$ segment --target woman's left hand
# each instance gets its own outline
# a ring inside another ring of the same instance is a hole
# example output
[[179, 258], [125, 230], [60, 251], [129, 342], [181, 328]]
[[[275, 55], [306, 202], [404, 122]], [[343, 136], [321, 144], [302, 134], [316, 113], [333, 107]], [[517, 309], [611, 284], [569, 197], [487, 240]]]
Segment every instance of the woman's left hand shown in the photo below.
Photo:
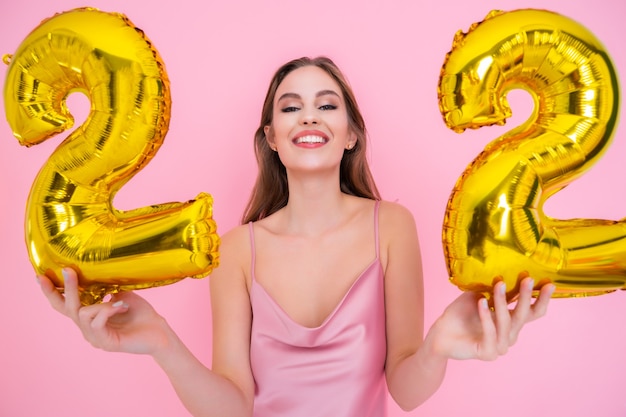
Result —
[[493, 312], [489, 306], [486, 299], [474, 293], [468, 292], [464, 293], [448, 306], [440, 318], [435, 322], [430, 331], [425, 342], [429, 344], [435, 353], [451, 359], [470, 359], [493, 360], [507, 352], [509, 348], [515, 344], [524, 325], [545, 315], [552, 294], [555, 288], [553, 284], [547, 284], [542, 287], [538, 298], [533, 302], [532, 296], [534, 281], [530, 278], [526, 278], [521, 281], [519, 296], [514, 307], [510, 310], [506, 298], [506, 286], [504, 282], [497, 283], [494, 288], [493, 301]]

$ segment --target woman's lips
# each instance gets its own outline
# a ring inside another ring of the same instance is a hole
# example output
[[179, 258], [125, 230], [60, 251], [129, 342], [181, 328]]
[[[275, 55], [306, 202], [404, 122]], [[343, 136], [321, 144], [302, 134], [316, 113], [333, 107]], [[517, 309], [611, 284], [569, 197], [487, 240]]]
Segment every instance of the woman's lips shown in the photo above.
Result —
[[293, 138], [292, 142], [297, 145], [319, 146], [325, 144], [329, 140], [327, 136], [323, 132], [317, 131], [304, 131], [299, 133]]

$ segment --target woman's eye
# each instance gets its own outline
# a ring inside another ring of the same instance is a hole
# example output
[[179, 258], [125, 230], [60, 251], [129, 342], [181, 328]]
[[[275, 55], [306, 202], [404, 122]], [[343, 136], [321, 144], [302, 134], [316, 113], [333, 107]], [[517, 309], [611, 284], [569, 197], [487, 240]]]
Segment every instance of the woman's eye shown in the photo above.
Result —
[[283, 108], [280, 110], [284, 113], [290, 112], [294, 112], [298, 110], [298, 107], [292, 106], [288, 106]]
[[337, 106], [331, 104], [327, 104], [319, 107], [320, 110], [333, 110], [337, 109]]

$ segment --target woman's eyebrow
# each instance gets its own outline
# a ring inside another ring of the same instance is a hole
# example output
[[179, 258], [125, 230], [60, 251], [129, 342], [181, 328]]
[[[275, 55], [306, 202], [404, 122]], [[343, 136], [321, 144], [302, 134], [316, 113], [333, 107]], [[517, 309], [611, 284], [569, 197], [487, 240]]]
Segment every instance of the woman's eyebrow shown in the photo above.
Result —
[[293, 93], [287, 92], [289, 93], [285, 93], [280, 96], [277, 101], [280, 101], [287, 98], [297, 99], [301, 99], [301, 97], [299, 94]]
[[320, 97], [326, 95], [333, 95], [339, 97], [339, 94], [333, 90], [328, 90], [328, 89], [326, 90], [322, 90], [316, 93], [316, 97]]
[[[298, 93], [288, 92], [283, 94], [279, 97], [277, 101], [281, 101], [281, 100], [289, 98], [294, 99], [301, 99], [301, 97]], [[316, 93], [316, 97], [319, 97], [327, 95], [333, 95], [339, 97], [340, 97], [338, 93], [333, 90], [327, 89], [325, 90], [321, 90]]]

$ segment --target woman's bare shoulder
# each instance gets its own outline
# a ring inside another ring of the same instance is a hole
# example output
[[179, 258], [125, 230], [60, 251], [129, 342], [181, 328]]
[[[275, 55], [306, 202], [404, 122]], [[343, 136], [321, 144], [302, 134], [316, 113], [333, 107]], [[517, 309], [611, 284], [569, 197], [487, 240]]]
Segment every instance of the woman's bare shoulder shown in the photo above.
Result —
[[415, 229], [415, 220], [412, 212], [406, 207], [397, 202], [385, 201], [381, 201], [380, 204], [379, 215], [381, 227], [387, 229], [387, 228], [395, 230], [408, 228]]
[[220, 244], [219, 248], [220, 264], [216, 270], [218, 272], [225, 269], [229, 269], [234, 267], [240, 269], [250, 261], [251, 257], [249, 226], [247, 225], [238, 225], [220, 236]]
[[249, 243], [249, 227], [248, 223], [243, 225], [238, 225], [234, 227], [226, 232], [221, 236], [221, 245], [233, 246], [237, 246]]

